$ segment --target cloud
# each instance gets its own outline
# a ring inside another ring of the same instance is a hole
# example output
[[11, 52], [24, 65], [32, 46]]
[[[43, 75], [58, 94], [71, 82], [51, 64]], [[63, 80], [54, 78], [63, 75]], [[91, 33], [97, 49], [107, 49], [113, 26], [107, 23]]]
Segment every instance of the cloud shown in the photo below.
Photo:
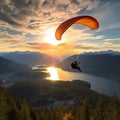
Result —
[[75, 50], [76, 49], [88, 50], [92, 50], [90, 49], [94, 50], [98, 48], [98, 46], [86, 44], [81, 44], [83, 45], [79, 44], [75, 46]]
[[15, 40], [7, 39], [3, 39], [5, 40], [0, 41], [0, 49], [1, 53], [2, 51], [6, 52], [9, 51], [7, 52], [12, 51], [20, 51], [24, 50], [25, 43], [20, 41], [19, 39], [13, 39]]
[[[104, 38], [104, 35], [95, 35], [95, 32], [97, 31], [93, 31], [87, 28], [88, 29], [79, 29], [81, 28], [77, 29], [73, 28], [72, 27], [66, 31], [63, 35], [62, 38], [63, 36], [63, 41], [67, 43], [69, 42], [74, 43], [74, 42], [81, 43], [89, 41], [87, 40], [91, 41], [96, 42], [97, 39], [99, 43], [99, 39], [100, 40]], [[80, 26], [79, 24], [78, 26]]]
[[3, 40], [7, 40], [11, 41], [9, 40], [14, 41], [14, 40], [21, 41], [22, 42], [25, 38], [25, 36], [20, 34], [11, 34], [7, 32], [9, 31], [0, 31], [0, 42], [5, 41]]
[[[28, 36], [26, 39], [26, 34], [30, 34], [35, 35], [38, 33], [40, 35], [35, 38], [38, 40], [38, 37], [41, 38], [46, 34], [46, 30], [52, 28], [50, 27], [56, 26], [64, 20], [77, 15], [77, 12], [81, 11], [83, 9], [89, 9], [87, 8], [91, 5], [90, 4], [95, 2], [97, 4], [96, 0], [85, 0], [87, 1], [81, 0], [65, 0], [67, 1], [61, 0], [2, 0], [0, 3], [0, 28], [5, 27], [3, 28], [10, 29], [16, 31], [21, 32], [21, 37], [16, 35], [11, 35], [11, 33], [4, 33], [8, 30], [4, 30], [3, 33], [0, 33], [1, 40], [10, 40], [21, 39], [21, 41], [25, 40], [25, 42], [28, 41]], [[91, 10], [92, 9], [98, 6], [91, 6]], [[37, 40], [33, 39], [31, 39], [35, 42]], [[31, 38], [32, 37], [29, 37], [29, 41]]]
[[[78, 12], [85, 8], [86, 9], [92, 9], [96, 7], [100, 3], [97, 1], [96, 3], [96, 0], [85, 0], [87, 1], [81, 0], [65, 0], [67, 1], [61, 0], [2, 0], [0, 4], [0, 20], [3, 22], [15, 27], [18, 29], [20, 28], [27, 29], [36, 28], [36, 27], [41, 25], [42, 26], [40, 23], [58, 22], [59, 21], [67, 18], [70, 16], [75, 16], [77, 13]], [[33, 23], [31, 22], [32, 20], [33, 22]], [[94, 5], [91, 5], [92, 4]]]
[[36, 50], [34, 49], [39, 50], [46, 50], [46, 47], [48, 49], [52, 49], [52, 45], [51, 45], [47, 43], [26, 43], [26, 47], [30, 48]]
[[120, 6], [119, 8], [120, 4], [120, 1], [115, 1], [109, 0], [111, 1], [102, 1], [100, 5], [99, 5], [95, 11], [92, 11], [92, 15], [96, 17], [98, 20], [100, 25], [99, 30], [100, 31], [106, 30], [114, 28], [120, 28], [120, 21], [119, 23], [120, 19], [120, 16], [118, 11], [120, 11]]
[[[119, 7], [120, 3], [119, 1], [113, 1], [89, 0], [1, 0], [0, 5], [0, 45], [2, 46], [0, 49], [1, 50], [5, 49], [10, 50], [24, 50], [43, 51], [47, 53], [51, 53], [50, 52], [54, 54], [58, 52], [60, 54], [65, 53], [63, 54], [79, 52], [82, 50], [95, 50], [99, 48], [102, 49], [111, 48], [113, 48], [109, 46], [112, 45], [114, 49], [119, 49], [117, 44], [115, 43], [119, 43], [119, 36], [113, 40], [112, 38], [106, 39], [105, 37], [109, 36], [103, 32], [109, 29], [118, 28], [120, 27]], [[60, 44], [56, 47], [46, 43], [43, 43], [45, 38], [50, 31], [51, 28], [56, 28], [59, 24], [65, 20], [78, 15], [82, 15], [85, 14], [94, 16], [100, 23], [100, 28], [96, 31], [94, 31], [90, 30], [85, 27], [74, 25], [68, 30], [64, 34], [62, 40], [64, 43]], [[65, 50], [68, 49], [68, 51]]]
[[45, 43], [27, 43], [26, 46], [27, 49], [29, 50], [29, 49], [33, 51], [37, 51], [39, 52], [43, 51], [48, 54], [55, 55], [71, 54], [74, 54], [82, 52], [88, 50], [97, 50], [98, 48], [98, 46], [91, 44], [86, 44], [88, 43], [81, 44], [67, 43], [63, 43], [56, 45], [58, 46], [53, 46], [49, 44]]
[[[26, 43], [26, 48], [34, 51], [44, 51], [45, 53], [52, 54], [66, 54], [67, 52], [67, 54], [73, 51], [73, 48], [75, 48], [73, 44], [68, 44], [62, 43], [56, 46], [50, 45], [52, 44], [44, 43]], [[68, 51], [66, 51], [67, 48]]]
[[10, 38], [11, 40], [11, 35], [9, 34], [5, 31], [3, 32], [2, 30], [0, 33], [0, 37], [1, 39]]
[[118, 45], [119, 44], [120, 46], [120, 38], [108, 38], [104, 40], [104, 43], [108, 43], [117, 44]]
[[114, 44], [110, 42], [105, 42], [102, 46], [101, 44], [101, 48], [100, 46], [101, 50], [109, 50], [120, 51], [120, 44]]

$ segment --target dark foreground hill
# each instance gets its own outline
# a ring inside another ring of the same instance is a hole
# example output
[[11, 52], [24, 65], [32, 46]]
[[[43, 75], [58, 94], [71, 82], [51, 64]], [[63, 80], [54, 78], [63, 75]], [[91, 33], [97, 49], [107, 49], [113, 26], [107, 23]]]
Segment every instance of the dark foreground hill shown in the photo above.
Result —
[[25, 99], [35, 107], [46, 106], [53, 106], [57, 103], [64, 104], [78, 104], [76, 103], [87, 96], [90, 101], [92, 105], [95, 104], [98, 98], [99, 94], [96, 92], [91, 90], [90, 88], [90, 84], [84, 81], [77, 80], [71, 81], [55, 81], [45, 80], [42, 80], [38, 81], [23, 81], [16, 84], [10, 87], [10, 90], [13, 95], [19, 97], [23, 99]]
[[82, 55], [74, 55], [67, 58], [58, 64], [58, 66], [65, 70], [73, 71], [75, 70], [71, 68], [71, 63], [75, 61], [75, 60], [79, 62], [83, 73], [88, 73], [96, 75], [100, 75], [103, 76], [108, 77], [114, 80], [120, 80], [120, 55], [104, 54], [84, 54]]
[[[23, 81], [16, 84], [10, 87], [10, 90], [12, 94], [21, 98], [24, 98], [28, 100], [32, 105], [36, 107], [41, 106], [53, 104], [55, 104], [60, 101], [65, 101], [62, 103], [73, 102], [77, 98], [81, 99], [86, 97], [87, 96], [92, 99], [93, 98], [95, 99], [92, 101], [96, 100], [99, 94], [97, 94], [97, 92], [90, 90], [90, 84], [86, 82], [78, 80], [72, 81], [71, 82], [67, 81], [59, 81], [41, 80], [33, 81], [28, 80], [30, 81]], [[65, 102], [66, 101], [68, 102]]]

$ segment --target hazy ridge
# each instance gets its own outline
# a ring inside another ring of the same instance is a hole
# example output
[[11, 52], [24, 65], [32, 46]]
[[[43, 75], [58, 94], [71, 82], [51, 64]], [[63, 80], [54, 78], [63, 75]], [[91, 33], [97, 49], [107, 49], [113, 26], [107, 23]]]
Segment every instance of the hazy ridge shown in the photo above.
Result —
[[32, 52], [28, 51], [22, 52], [17, 51], [15, 52], [11, 52], [3, 53], [5, 52], [1, 53], [0, 52], [0, 56], [1, 56], [8, 59], [19, 63], [22, 64], [30, 65], [30, 66], [43, 64], [46, 65], [46, 64], [49, 65], [55, 64], [61, 61], [58, 60], [58, 59], [49, 55], [38, 52]]
[[20, 71], [31, 69], [26, 65], [20, 64], [16, 62], [14, 62], [5, 58], [1, 57], [0, 58], [0, 74], [11, 73], [19, 71]]

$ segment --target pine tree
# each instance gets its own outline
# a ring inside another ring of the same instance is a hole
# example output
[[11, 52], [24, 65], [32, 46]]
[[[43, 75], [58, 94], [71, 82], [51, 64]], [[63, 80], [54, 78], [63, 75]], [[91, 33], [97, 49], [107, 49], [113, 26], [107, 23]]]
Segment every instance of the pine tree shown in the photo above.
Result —
[[26, 100], [24, 100], [22, 104], [22, 113], [24, 117], [23, 116], [23, 120], [31, 120], [30, 111], [30, 109], [28, 105]]
[[9, 115], [9, 119], [12, 120], [23, 120], [21, 118], [21, 114], [17, 107], [16, 108], [16, 104], [14, 102], [11, 107], [11, 109]]
[[120, 103], [115, 95], [111, 97], [108, 105], [106, 110], [107, 120], [120, 120]]
[[105, 109], [105, 103], [104, 96], [100, 96], [100, 97], [97, 103], [95, 113], [95, 120], [106, 120]]
[[83, 106], [82, 104], [81, 109], [80, 120], [90, 120], [90, 109], [89, 102], [87, 98], [85, 98], [83, 102]]
[[39, 120], [39, 117], [35, 110], [30, 106], [29, 105], [31, 119], [34, 120]]
[[6, 99], [7, 101], [6, 91], [2, 88], [0, 88], [0, 120], [7, 120], [8, 118], [7, 119], [9, 109], [7, 105]]

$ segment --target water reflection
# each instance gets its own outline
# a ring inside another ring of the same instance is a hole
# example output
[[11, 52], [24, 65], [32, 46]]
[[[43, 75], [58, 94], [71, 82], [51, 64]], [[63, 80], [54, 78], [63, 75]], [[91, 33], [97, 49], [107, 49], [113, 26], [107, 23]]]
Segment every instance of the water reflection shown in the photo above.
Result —
[[48, 73], [49, 71], [50, 77], [46, 78], [48, 79], [53, 80], [59, 80], [58, 72], [57, 68], [53, 67], [48, 67], [47, 70]]
[[106, 78], [98, 76], [88, 74], [77, 72], [79, 73], [65, 71], [59, 68], [51, 67], [45, 67], [47, 71], [45, 71], [50, 73], [50, 77], [46, 79], [51, 80], [61, 80], [65, 81], [72, 80], [81, 80], [89, 82], [91, 85], [91, 89], [92, 89], [100, 93], [103, 93], [110, 96], [116, 94], [117, 94], [118, 98], [120, 98], [120, 82], [118, 81], [113, 80]]

